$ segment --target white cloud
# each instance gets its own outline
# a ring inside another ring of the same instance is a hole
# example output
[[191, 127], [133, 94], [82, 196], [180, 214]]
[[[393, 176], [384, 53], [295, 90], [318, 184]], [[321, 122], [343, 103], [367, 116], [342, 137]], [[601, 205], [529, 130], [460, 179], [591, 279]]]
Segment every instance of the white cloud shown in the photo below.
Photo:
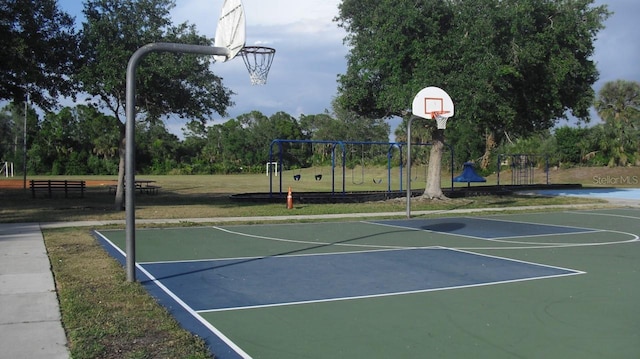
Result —
[[[320, 113], [329, 108], [337, 90], [336, 76], [346, 71], [346, 56], [348, 52], [342, 41], [346, 34], [332, 19], [338, 14], [339, 0], [243, 0], [247, 27], [247, 45], [259, 44], [276, 48], [276, 53], [266, 86], [250, 86], [248, 73], [241, 59], [214, 64], [214, 71], [224, 78], [225, 85], [237, 94], [233, 98], [236, 105], [228, 111], [231, 118], [255, 109], [269, 115], [282, 110], [294, 116]], [[640, 42], [635, 30], [636, 17], [640, 12], [640, 0], [596, 0], [595, 5], [606, 4], [614, 14], [605, 22], [606, 28], [601, 31], [595, 44], [594, 60], [600, 73], [600, 80], [593, 86], [596, 92], [605, 82], [620, 79], [640, 82], [640, 67], [636, 65], [640, 56]], [[213, 39], [223, 0], [177, 0], [172, 13], [174, 23], [188, 22], [196, 25], [198, 32]], [[60, 0], [59, 4], [65, 11], [70, 11], [77, 21], [82, 21], [80, 1], [74, 0]]]
[[[272, 0], [268, 1], [260, 0], [243, 0], [243, 6], [245, 10], [247, 26], [274, 25], [285, 25], [301, 21], [328, 23], [337, 15], [339, 0]], [[207, 25], [199, 29], [202, 33], [212, 36], [217, 22], [218, 15], [222, 7], [223, 0], [212, 1], [208, 0], [182, 0], [176, 2], [176, 7], [172, 12], [174, 19], [178, 22], [186, 21], [199, 25]]]
[[[337, 91], [336, 75], [347, 70], [345, 57], [347, 51], [342, 42], [345, 34], [332, 19], [338, 14], [339, 0], [273, 0], [269, 1], [253, 0], [243, 0], [246, 18], [247, 34], [246, 44], [268, 46], [276, 48], [276, 54], [265, 86], [254, 86], [250, 84], [248, 72], [240, 58], [224, 63], [214, 63], [214, 72], [223, 77], [225, 85], [237, 94], [232, 97], [236, 105], [228, 110], [230, 119], [256, 109], [268, 116], [279, 111], [283, 111], [297, 117], [301, 114], [316, 114], [330, 108], [331, 102]], [[209, 37], [214, 37], [217, 20], [223, 1], [219, 0], [212, 4], [211, 0], [177, 1], [177, 7], [171, 12], [175, 23], [186, 22], [196, 25], [199, 32]]]

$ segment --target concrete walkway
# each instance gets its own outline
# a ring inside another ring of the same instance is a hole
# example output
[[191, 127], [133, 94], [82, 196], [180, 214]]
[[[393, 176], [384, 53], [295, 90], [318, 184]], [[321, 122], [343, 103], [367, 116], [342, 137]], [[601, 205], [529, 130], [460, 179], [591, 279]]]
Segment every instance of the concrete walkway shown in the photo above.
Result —
[[39, 225], [33, 223], [29, 224], [0, 224], [0, 349], [0, 358], [26, 359], [49, 358], [47, 359], [70, 358], [66, 338], [62, 325], [52, 272]]

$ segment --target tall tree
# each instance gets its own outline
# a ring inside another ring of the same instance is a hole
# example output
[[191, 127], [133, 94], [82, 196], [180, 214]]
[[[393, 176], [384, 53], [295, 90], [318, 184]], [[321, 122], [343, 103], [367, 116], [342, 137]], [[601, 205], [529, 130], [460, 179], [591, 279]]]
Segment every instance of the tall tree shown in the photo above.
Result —
[[[16, 164], [22, 164], [21, 168], [26, 167], [24, 161], [25, 154], [24, 150], [26, 140], [26, 149], [31, 146], [38, 133], [38, 115], [35, 109], [31, 107], [26, 107], [24, 105], [13, 102], [8, 104], [0, 110], [0, 130], [2, 135], [0, 137], [0, 161], [8, 161]], [[26, 134], [25, 131], [25, 119], [26, 121]], [[25, 109], [27, 110], [25, 117]]]
[[74, 61], [77, 57], [77, 35], [74, 28], [74, 19], [58, 9], [57, 0], [26, 1], [22, 0], [3, 0], [0, 4], [0, 60], [2, 67], [0, 74], [0, 99], [12, 101], [18, 103], [24, 101], [28, 94], [32, 103], [47, 111], [54, 107], [59, 96], [74, 95], [74, 87], [70, 77], [75, 69]]
[[[126, 70], [129, 59], [136, 50], [148, 43], [163, 42], [208, 45], [212, 43], [211, 39], [198, 35], [194, 26], [186, 24], [172, 25], [169, 12], [175, 5], [174, 0], [137, 0], [133, 1], [111, 0], [86, 0], [84, 7], [85, 20], [81, 33], [82, 68], [75, 76], [84, 92], [90, 94], [98, 106], [108, 109], [121, 122], [120, 160], [115, 206], [122, 209], [124, 189], [123, 185], [125, 165], [124, 118], [126, 98]], [[223, 86], [222, 79], [211, 71], [209, 58], [187, 54], [154, 53], [147, 55], [138, 68], [136, 102], [139, 119], [152, 122], [161, 121], [164, 115], [175, 114], [186, 119], [205, 121], [215, 114], [225, 115], [228, 107], [232, 105], [231, 98], [232, 92]]]
[[594, 103], [596, 110], [599, 116], [605, 123], [604, 129], [605, 133], [609, 133], [608, 140], [604, 142], [602, 148], [609, 156], [609, 166], [622, 165], [627, 165], [633, 157], [640, 157], [640, 142], [638, 138], [640, 127], [640, 83], [631, 81], [618, 80], [611, 82], [606, 82], [598, 93], [598, 96]]
[[[387, 0], [342, 0], [336, 22], [348, 32], [345, 40], [350, 46], [347, 72], [339, 77], [339, 102], [345, 107], [361, 114], [377, 117], [407, 116], [411, 100], [420, 89], [430, 85], [441, 87], [450, 94], [456, 104], [456, 116], [447, 127], [469, 126], [474, 131], [451, 131], [460, 136], [453, 141], [461, 144], [478, 143], [474, 138], [484, 136], [484, 165], [488, 164], [488, 155], [499, 142], [504, 133], [524, 134], [549, 128], [571, 111], [577, 118], [586, 119], [594, 95], [591, 86], [597, 78], [597, 71], [592, 59], [594, 39], [608, 13], [605, 6], [592, 6], [593, 0], [475, 0], [457, 1], [423, 0], [411, 2], [398, 2]], [[434, 148], [444, 139], [439, 131], [433, 131]], [[432, 151], [430, 166], [440, 165], [441, 157]], [[425, 196], [440, 197], [438, 191], [431, 193], [427, 187]], [[428, 181], [441, 181], [430, 173]]]

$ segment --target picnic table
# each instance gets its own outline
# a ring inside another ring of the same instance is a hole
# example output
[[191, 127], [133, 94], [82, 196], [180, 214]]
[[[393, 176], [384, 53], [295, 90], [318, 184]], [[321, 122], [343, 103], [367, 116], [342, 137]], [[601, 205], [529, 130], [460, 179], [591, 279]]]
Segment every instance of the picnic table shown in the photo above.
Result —
[[[135, 180], [135, 189], [141, 193], [154, 195], [158, 193], [158, 190], [162, 187], [154, 184], [157, 182], [154, 180]], [[115, 193], [117, 188], [117, 184], [112, 184], [114, 185], [109, 185], [109, 192]]]
[[136, 188], [140, 193], [151, 194], [157, 194], [159, 189], [162, 187], [153, 184], [157, 181], [151, 180], [135, 180], [135, 184]]

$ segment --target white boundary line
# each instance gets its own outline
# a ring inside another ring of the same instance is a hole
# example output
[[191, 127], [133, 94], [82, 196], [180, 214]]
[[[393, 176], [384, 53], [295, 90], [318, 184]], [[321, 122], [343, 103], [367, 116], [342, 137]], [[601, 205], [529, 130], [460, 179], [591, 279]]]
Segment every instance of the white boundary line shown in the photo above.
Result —
[[[414, 250], [431, 249], [444, 250], [500, 260], [524, 264], [532, 266], [550, 268], [571, 273], [557, 274], [553, 275], [537, 276], [515, 279], [494, 281], [483, 283], [470, 284], [417, 290], [392, 292], [369, 295], [356, 296], [322, 299], [259, 305], [200, 310], [198, 313], [210, 313], [253, 309], [257, 309], [298, 305], [344, 301], [350, 300], [378, 298], [441, 291], [495, 285], [528, 281], [555, 278], [584, 274], [587, 272], [577, 270], [514, 259], [477, 253], [453, 248], [433, 246], [435, 247], [415, 248], [408, 248], [400, 250]], [[346, 253], [333, 253], [329, 255], [338, 255]], [[364, 252], [350, 252], [355, 254]]]
[[207, 313], [242, 310], [253, 309], [258, 309], [276, 307], [281, 307], [299, 305], [333, 302], [362, 299], [369, 299], [404, 295], [425, 293], [449, 290], [470, 288], [504, 284], [521, 282], [546, 279], [584, 274], [576, 271], [577, 272], [572, 273], [553, 275], [538, 277], [533, 277], [510, 280], [498, 281], [465, 285], [445, 287], [427, 289], [411, 291], [396, 292], [372, 295], [335, 298], [318, 300], [303, 301], [251, 306], [235, 307], [197, 311], [199, 313]]
[[[287, 305], [314, 303], [352, 299], [358, 299], [427, 292], [476, 287], [558, 277], [582, 274], [586, 272], [523, 261], [471, 252], [466, 250], [509, 249], [542, 249], [560, 247], [595, 246], [635, 242], [640, 240], [638, 235], [620, 231], [600, 230], [604, 232], [622, 233], [634, 238], [626, 241], [599, 243], [557, 244], [546, 244], [534, 243], [536, 246], [526, 247], [480, 247], [452, 248], [440, 247], [454, 251], [458, 251], [476, 255], [498, 258], [507, 260], [560, 269], [573, 272], [573, 273], [550, 276], [525, 278], [521, 279], [469, 285], [438, 288], [424, 290], [401, 292], [368, 296], [361, 296], [314, 301], [297, 302], [285, 304], [275, 304], [262, 306], [242, 307], [237, 309], [248, 309]], [[198, 314], [223, 310], [215, 310], [195, 311], [155, 278], [138, 263], [135, 267], [142, 271], [156, 285], [198, 321], [207, 328], [244, 359], [251, 359], [251, 357], [213, 325]], [[349, 244], [290, 240], [249, 234], [231, 231], [215, 226], [213, 228], [233, 234], [268, 240], [305, 244], [359, 247], [405, 250], [431, 247], [410, 247]], [[569, 213], [587, 215], [599, 215], [635, 219], [639, 217], [589, 212], [566, 211]], [[99, 232], [94, 231], [125, 258], [126, 254], [120, 248]], [[387, 226], [420, 231], [426, 231], [420, 229], [391, 225]], [[337, 253], [306, 254], [309, 255], [326, 255], [345, 254], [350, 252]], [[479, 237], [461, 235], [461, 237], [483, 240], [488, 239]], [[363, 223], [379, 225], [383, 224], [366, 221], [360, 221]], [[484, 219], [493, 220], [486, 217], [472, 217]], [[593, 229], [583, 228], [590, 231], [599, 232]], [[529, 224], [540, 224], [527, 222], [519, 222]], [[427, 231], [434, 233], [441, 233], [443, 232]], [[507, 222], [509, 220], [495, 219]], [[233, 308], [226, 308], [225, 310], [233, 310]], [[514, 242], [526, 244], [528, 242]], [[580, 227], [567, 227], [571, 229]], [[575, 232], [566, 234], [579, 234]]]
[[[209, 322], [204, 319], [198, 312], [194, 310], [184, 302], [176, 295], [159, 281], [150, 273], [143, 268], [140, 264], [136, 263], [136, 267], [140, 270], [157, 286], [171, 298], [177, 302], [177, 303], [200, 323], [203, 325], [219, 338], [240, 356], [244, 359], [253, 359], [250, 355], [245, 352], [237, 345], [227, 337], [219, 330]], [[126, 258], [126, 253], [123, 251], [100, 232], [96, 231], [95, 232], [117, 251]]]
[[[630, 243], [640, 240], [639, 236], [631, 233], [619, 231], [603, 229], [595, 229], [583, 227], [569, 226], [531, 222], [509, 220], [495, 219], [483, 217], [447, 217], [450, 218], [486, 219], [492, 221], [500, 221], [510, 223], [516, 223], [577, 229], [584, 231], [582, 232], [577, 232], [550, 234], [544, 234], [527, 236], [501, 237], [496, 237], [497, 239], [442, 232], [435, 231], [410, 227], [404, 227], [400, 225], [377, 223], [373, 221], [362, 221], [362, 223], [419, 231], [468, 238], [482, 241], [506, 243], [527, 245], [524, 247], [520, 246], [514, 247], [450, 247], [460, 249], [475, 250], [490, 249], [494, 250], [511, 249], [541, 249], [558, 248], [577, 247], [600, 246]], [[604, 232], [617, 233], [632, 237], [632, 239], [619, 241], [587, 243], [547, 243], [516, 241], [509, 241], [501, 238], [517, 238], [538, 237], [566, 235], [576, 235], [594, 233], [599, 233]]]
[[[564, 235], [572, 235], [597, 232], [602, 230], [566, 226], [556, 225], [550, 225], [539, 223], [514, 221], [497, 219], [491, 219], [483, 217], [446, 217], [446, 219], [453, 219], [457, 218], [464, 219], [478, 219], [492, 221], [500, 221], [510, 223], [516, 223], [534, 225], [551, 227], [568, 228], [579, 230], [582, 230], [579, 232], [554, 233], [546, 234], [540, 234], [517, 236], [509, 236], [489, 238], [463, 234], [442, 232], [442, 231], [433, 230], [402, 226], [394, 224], [380, 223], [373, 221], [360, 221], [363, 223], [375, 225], [384, 226], [409, 230], [420, 231], [472, 239], [510, 243], [515, 243], [536, 245], [546, 245], [543, 243], [529, 242], [506, 241], [502, 239], [515, 238], [521, 238], [538, 237]], [[422, 219], [426, 221], [431, 219]], [[396, 220], [399, 221], [407, 221], [405, 220]], [[552, 243], [548, 245], [555, 245]]]
[[[569, 268], [543, 264], [539, 263], [533, 262], [517, 259], [510, 258], [473, 252], [457, 248], [446, 248], [446, 249], [453, 251], [479, 256], [508, 261], [530, 265], [561, 270], [573, 272], [572, 274], [560, 275], [557, 276], [562, 276], [578, 274], [586, 274], [587, 272]], [[541, 278], [546, 278], [550, 276], [546, 276]], [[551, 277], [556, 277], [555, 275]]]
[[239, 232], [226, 229], [216, 226], [210, 227], [223, 232], [236, 235], [247, 237], [267, 240], [279, 242], [296, 243], [302, 244], [325, 245], [364, 248], [396, 249], [405, 249], [408, 247], [402, 246], [395, 246], [354, 244], [313, 241], [306, 241], [286, 239], [274, 237], [270, 237]]
[[290, 254], [276, 254], [264, 256], [246, 257], [220, 258], [214, 258], [191, 260], [162, 261], [146, 262], [139, 262], [139, 264], [144, 265], [162, 264], [183, 263], [213, 262], [220, 261], [244, 261], [257, 260], [269, 258], [292, 258], [297, 257], [320, 256], [341, 255], [379, 252], [409, 250], [420, 249], [433, 249], [444, 248], [440, 246], [426, 246], [424, 247], [406, 247], [388, 248], [365, 250], [360, 251], [354, 250], [355, 251], [336, 252], [314, 253]]

